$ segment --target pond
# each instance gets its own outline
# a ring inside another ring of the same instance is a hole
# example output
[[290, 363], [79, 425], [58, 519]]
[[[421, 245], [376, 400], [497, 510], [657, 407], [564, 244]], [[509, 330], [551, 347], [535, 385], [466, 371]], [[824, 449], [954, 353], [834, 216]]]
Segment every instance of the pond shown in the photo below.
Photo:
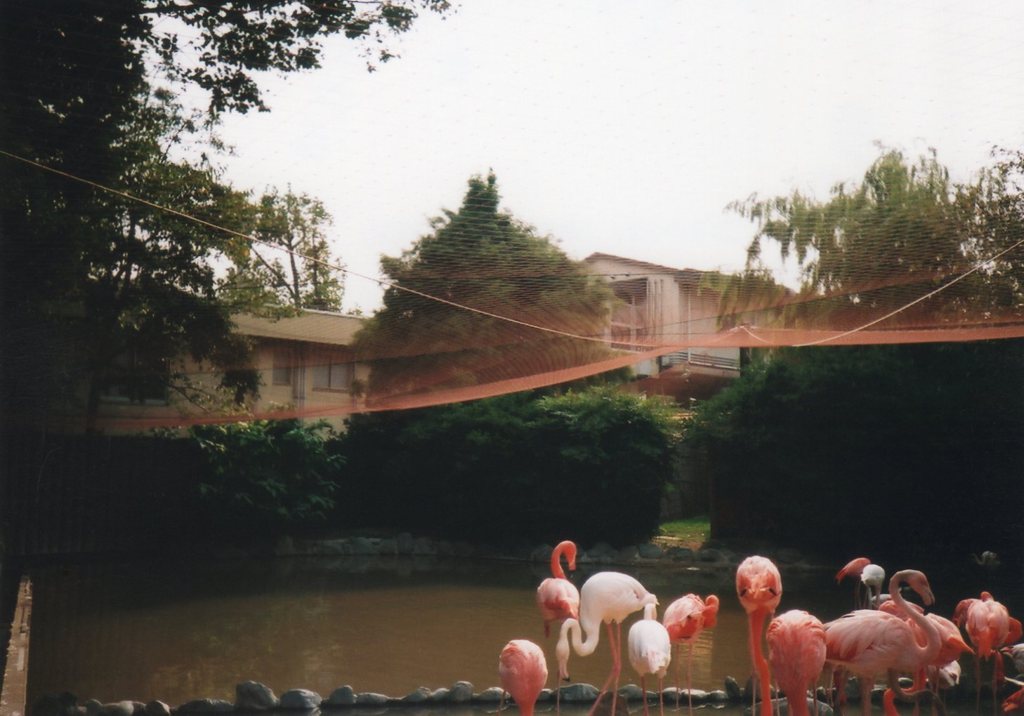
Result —
[[[491, 560], [319, 558], [222, 561], [164, 561], [53, 566], [33, 570], [34, 597], [29, 674], [29, 704], [45, 693], [69, 691], [82, 700], [160, 700], [174, 706], [198, 697], [234, 700], [236, 684], [249, 679], [267, 684], [279, 695], [291, 688], [307, 688], [326, 696], [339, 686], [350, 684], [355, 691], [404, 696], [422, 685], [434, 689], [468, 679], [478, 691], [497, 684], [497, 656], [511, 638], [529, 638], [545, 648], [553, 687], [557, 668], [554, 653], [556, 633], [546, 640], [534, 600], [535, 587], [546, 574], [547, 565]], [[728, 674], [743, 682], [749, 674], [745, 616], [734, 595], [734, 568], [649, 568], [603, 567], [631, 573], [659, 596], [662, 609], [682, 593], [718, 594], [723, 602], [716, 629], [704, 633], [694, 651], [693, 686], [704, 690], [721, 689]], [[1015, 613], [1024, 612], [1024, 588], [1019, 575], [987, 575], [963, 565], [944, 575], [930, 574], [939, 613], [950, 617], [958, 600], [988, 588]], [[834, 568], [783, 572], [785, 591], [780, 609], [803, 608], [827, 620], [851, 609], [852, 588], [833, 582]], [[605, 634], [595, 655], [570, 659], [572, 681], [601, 685], [611, 666]], [[622, 684], [639, 681], [624, 659]], [[579, 586], [595, 569], [579, 569], [572, 577]], [[672, 670], [665, 686], [675, 683]]]

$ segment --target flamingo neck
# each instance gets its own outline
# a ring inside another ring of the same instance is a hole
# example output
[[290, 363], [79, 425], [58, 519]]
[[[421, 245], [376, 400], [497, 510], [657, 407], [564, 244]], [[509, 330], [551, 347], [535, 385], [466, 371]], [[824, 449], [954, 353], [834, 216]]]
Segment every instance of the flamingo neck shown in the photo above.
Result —
[[561, 558], [565, 556], [572, 570], [575, 558], [575, 546], [570, 542], [562, 542], [557, 545], [552, 553], [550, 561], [550, 566], [553, 577], [563, 579], [567, 578], [561, 564]]
[[557, 649], [565, 648], [567, 653], [570, 639], [572, 647], [576, 654], [580, 656], [588, 656], [594, 653], [599, 643], [600, 633], [600, 622], [593, 624], [582, 624], [578, 619], [567, 618], [562, 625]]
[[761, 609], [755, 609], [750, 614], [750, 635], [752, 656], [757, 673], [761, 698], [760, 711], [761, 716], [772, 716], [771, 685], [769, 664], [762, 651], [761, 640], [765, 620], [767, 613]]
[[920, 664], [932, 663], [937, 656], [942, 645], [941, 637], [936, 626], [924, 613], [910, 607], [903, 598], [899, 586], [906, 580], [903, 574], [898, 572], [890, 579], [889, 590], [891, 598], [905, 617], [914, 622], [919, 626], [926, 637], [926, 643], [922, 645], [918, 643], [916, 639], [912, 640], [912, 648]]

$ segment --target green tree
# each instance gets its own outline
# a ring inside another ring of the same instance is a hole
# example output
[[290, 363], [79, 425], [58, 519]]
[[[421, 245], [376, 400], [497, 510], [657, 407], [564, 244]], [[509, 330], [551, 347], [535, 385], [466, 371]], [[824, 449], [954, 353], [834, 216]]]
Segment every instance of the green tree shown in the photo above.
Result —
[[[230, 3], [133, 0], [92, 0], [87, 3], [12, 0], [4, 3], [0, 25], [0, 215], [4, 260], [0, 269], [3, 395], [8, 404], [48, 411], [50, 393], [67, 394], [67, 387], [88, 373], [90, 406], [102, 385], [115, 383], [118, 360], [140, 364], [150, 376], [162, 375], [179, 349], [232, 366], [239, 346], [231, 344], [228, 322], [210, 292], [211, 235], [199, 240], [198, 229], [177, 218], [163, 217], [68, 177], [81, 177], [246, 230], [244, 218], [231, 223], [223, 203], [242, 200], [216, 181], [206, 156], [183, 161], [166, 147], [181, 132], [198, 141], [187, 122], [172, 128], [154, 115], [148, 95], [151, 68], [166, 79], [208, 92], [207, 125], [222, 112], [265, 108], [254, 77], [261, 71], [298, 71], [318, 66], [322, 39], [337, 33], [368, 46], [378, 62], [392, 57], [386, 38], [409, 29], [419, 9], [446, 12], [446, 0], [308, 3], [243, 1]], [[86, 305], [86, 319], [97, 323], [81, 332], [63, 320], [69, 305]], [[150, 159], [169, 159], [171, 166], [161, 169], [152, 161], [136, 167], [144, 131], [149, 131]], [[228, 377], [241, 391], [254, 386], [237, 374]], [[106, 346], [102, 336], [114, 325], [116, 337]], [[66, 174], [49, 173], [31, 161]]]
[[[793, 317], [806, 325], [825, 317], [831, 327], [848, 328], [908, 304], [911, 300], [932, 290], [970, 266], [963, 255], [964, 225], [958, 218], [956, 187], [950, 182], [947, 170], [939, 164], [934, 153], [910, 164], [900, 151], [888, 150], [870, 166], [860, 184], [836, 183], [827, 201], [819, 201], [798, 192], [765, 200], [755, 196], [732, 207], [754, 223], [757, 231], [748, 249], [748, 266], [757, 266], [765, 238], [776, 243], [783, 259], [794, 255], [802, 270], [803, 284], [799, 300], [794, 302]], [[931, 320], [936, 308], [934, 302], [907, 310], [887, 325], [915, 324]], [[962, 289], [955, 288], [944, 297], [948, 305]]]
[[300, 309], [304, 308], [337, 311], [341, 308], [344, 276], [332, 255], [325, 231], [333, 220], [321, 201], [304, 194], [296, 194], [289, 189], [284, 195], [275, 190], [264, 194], [254, 208], [256, 213], [255, 237], [259, 242], [236, 242], [232, 258], [234, 264], [220, 284], [221, 299], [250, 310], [265, 308], [272, 312], [276, 308]]
[[370, 384], [370, 402], [408, 393], [446, 390], [582, 365], [610, 354], [599, 340], [607, 323], [612, 297], [610, 290], [581, 263], [572, 261], [546, 237], [538, 236], [532, 228], [499, 209], [500, 198], [494, 174], [486, 178], [472, 177], [462, 205], [457, 212], [447, 211], [432, 221], [433, 233], [423, 237], [399, 257], [381, 257], [381, 268], [391, 284], [384, 294], [383, 307], [358, 334], [355, 347], [358, 354], [374, 361]]
[[307, 529], [324, 523], [335, 506], [335, 495], [344, 459], [333, 451], [331, 443], [334, 437], [326, 423], [303, 424], [295, 420], [259, 421], [193, 427], [191, 433], [205, 458], [205, 470], [197, 486], [200, 500], [205, 507], [206, 518], [213, 529], [253, 535]]

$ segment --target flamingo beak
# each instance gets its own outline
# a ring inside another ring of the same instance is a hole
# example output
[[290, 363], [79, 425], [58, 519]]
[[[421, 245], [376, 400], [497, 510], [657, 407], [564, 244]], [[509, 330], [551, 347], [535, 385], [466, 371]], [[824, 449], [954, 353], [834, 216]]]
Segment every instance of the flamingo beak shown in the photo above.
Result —
[[959, 637], [960, 636], [952, 635], [945, 641], [948, 646], [953, 646], [967, 653], [974, 654], [974, 650]]

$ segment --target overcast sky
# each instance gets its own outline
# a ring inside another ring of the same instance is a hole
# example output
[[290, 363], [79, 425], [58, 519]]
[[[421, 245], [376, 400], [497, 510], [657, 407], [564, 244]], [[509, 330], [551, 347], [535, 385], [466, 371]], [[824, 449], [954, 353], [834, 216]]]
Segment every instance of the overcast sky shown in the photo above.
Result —
[[[228, 177], [237, 187], [287, 187], [321, 198], [336, 221], [330, 232], [336, 256], [354, 272], [377, 277], [379, 255], [398, 255], [429, 230], [427, 218], [460, 206], [469, 176], [495, 170], [506, 209], [555, 239], [572, 259], [605, 252], [680, 268], [740, 270], [752, 225], [724, 208], [730, 201], [802, 190], [824, 199], [835, 181], [858, 181], [883, 144], [917, 156], [933, 146], [955, 179], [965, 179], [986, 163], [992, 145], [1024, 148], [1024, 2], [686, 2], [674, 0], [544, 2], [467, 0], [445, 19], [426, 14], [394, 46], [402, 56], [368, 74], [356, 47], [343, 39], [331, 39], [320, 70], [262, 80], [271, 113], [228, 116], [221, 135], [238, 153], [228, 161]], [[349, 276], [344, 309], [379, 307], [381, 291], [375, 283]]]

